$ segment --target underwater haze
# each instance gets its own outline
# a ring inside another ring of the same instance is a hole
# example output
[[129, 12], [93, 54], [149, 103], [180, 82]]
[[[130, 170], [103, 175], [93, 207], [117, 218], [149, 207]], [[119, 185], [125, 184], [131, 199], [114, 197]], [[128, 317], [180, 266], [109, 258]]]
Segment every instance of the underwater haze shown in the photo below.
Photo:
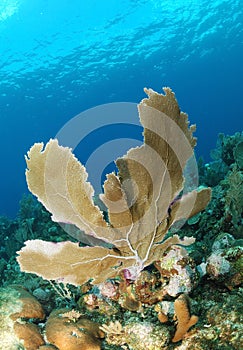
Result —
[[[210, 150], [216, 147], [217, 136], [220, 132], [231, 134], [242, 130], [243, 122], [242, 101], [243, 83], [243, 31], [242, 27], [243, 15], [242, 1], [238, 0], [189, 0], [185, 1], [179, 0], [109, 0], [105, 1], [63, 0], [0, 0], [0, 146], [1, 152], [0, 215], [15, 216], [22, 195], [28, 192], [25, 179], [25, 155], [34, 142], [45, 142], [54, 137], [65, 124], [76, 115], [90, 108], [113, 102], [126, 102], [139, 103], [145, 96], [142, 88], [147, 87], [162, 93], [162, 87], [169, 86], [175, 93], [181, 109], [189, 114], [190, 121], [197, 124], [198, 144], [196, 150], [197, 157], [202, 156], [206, 162], [210, 160]], [[95, 145], [95, 139], [89, 138], [89, 144], [80, 151], [80, 160], [85, 159]], [[99, 134], [99, 144], [115, 137], [111, 128]], [[135, 130], [133, 135], [128, 136], [139, 142], [140, 137]]]

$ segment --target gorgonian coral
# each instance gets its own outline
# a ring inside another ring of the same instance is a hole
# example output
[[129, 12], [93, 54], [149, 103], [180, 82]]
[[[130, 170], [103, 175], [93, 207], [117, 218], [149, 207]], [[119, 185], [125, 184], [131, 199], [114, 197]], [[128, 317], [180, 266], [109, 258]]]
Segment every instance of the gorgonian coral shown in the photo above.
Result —
[[55, 243], [38, 240], [26, 241], [17, 258], [22, 271], [35, 273], [45, 279], [80, 285], [89, 280], [96, 284], [115, 277], [124, 269], [131, 279], [136, 280], [143, 269], [161, 258], [164, 251], [172, 245], [190, 245], [195, 239], [185, 237], [181, 240], [177, 234], [165, 237], [171, 226], [179, 220], [189, 218], [205, 208], [210, 199], [211, 193], [210, 188], [195, 189], [184, 194], [183, 190], [185, 182], [183, 171], [189, 159], [193, 154], [193, 149], [196, 143], [193, 133], [195, 129], [194, 125], [190, 126], [187, 115], [181, 112], [173, 92], [168, 88], [164, 88], [165, 95], [157, 93], [150, 89], [144, 89], [149, 96], [138, 105], [141, 124], [144, 128], [144, 142], [142, 146], [130, 149], [124, 156], [115, 161], [119, 172], [108, 174], [104, 186], [104, 193], [99, 197], [107, 208], [108, 220], [104, 219], [102, 211], [93, 202], [94, 189], [88, 181], [86, 169], [75, 157], [69, 148], [60, 146], [57, 140], [50, 140], [43, 149], [43, 143], [35, 143], [26, 156], [27, 167], [26, 176], [29, 189], [52, 215], [52, 220], [61, 223], [65, 223], [68, 230], [79, 230], [91, 246], [79, 247], [79, 243], [65, 242]]

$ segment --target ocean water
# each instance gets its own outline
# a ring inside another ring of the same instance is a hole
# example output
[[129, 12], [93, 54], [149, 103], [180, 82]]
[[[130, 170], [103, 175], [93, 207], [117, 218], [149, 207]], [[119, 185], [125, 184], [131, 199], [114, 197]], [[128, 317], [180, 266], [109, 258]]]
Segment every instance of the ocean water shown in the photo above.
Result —
[[[68, 121], [80, 113], [94, 107], [116, 102], [137, 103], [145, 96], [142, 88], [150, 87], [159, 92], [163, 86], [170, 86], [175, 93], [182, 110], [188, 113], [192, 123], [196, 123], [198, 142], [196, 154], [209, 161], [210, 150], [215, 147], [218, 133], [232, 134], [242, 130], [243, 122], [242, 102], [243, 82], [243, 7], [241, 0], [190, 0], [184, 1], [160, 0], [109, 0], [105, 1], [61, 0], [0, 0], [0, 135], [1, 169], [0, 196], [0, 215], [14, 216], [18, 209], [18, 204], [23, 194], [28, 192], [25, 180], [25, 163], [24, 156], [34, 142], [47, 141], [58, 133]], [[141, 139], [140, 128], [114, 128], [110, 126], [102, 131], [91, 135], [84, 143], [77, 148], [80, 159], [86, 159], [100, 145], [114, 139], [130, 139], [139, 144]], [[97, 115], [97, 120], [102, 124], [102, 113]], [[109, 158], [103, 173], [111, 164]], [[80, 133], [86, 126], [85, 121]]]

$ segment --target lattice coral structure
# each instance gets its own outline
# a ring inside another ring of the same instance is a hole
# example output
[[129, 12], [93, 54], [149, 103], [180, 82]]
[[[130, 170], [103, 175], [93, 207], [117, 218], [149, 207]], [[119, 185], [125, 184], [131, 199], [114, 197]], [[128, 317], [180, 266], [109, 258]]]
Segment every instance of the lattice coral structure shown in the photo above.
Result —
[[157, 93], [150, 89], [145, 91], [149, 97], [141, 101], [138, 107], [141, 123], [144, 128], [144, 142], [142, 146], [130, 149], [122, 158], [117, 159], [118, 174], [108, 174], [104, 186], [104, 193], [100, 197], [107, 208], [108, 222], [104, 220], [102, 211], [93, 202], [94, 189], [88, 181], [86, 169], [75, 157], [69, 148], [60, 146], [57, 140], [50, 140], [44, 148], [43, 143], [35, 143], [26, 156], [27, 167], [26, 176], [29, 189], [52, 214], [52, 220], [66, 224], [66, 228], [79, 230], [94, 246], [79, 247], [78, 243], [66, 242], [54, 243], [37, 240], [26, 241], [17, 258], [22, 271], [34, 273], [48, 280], [54, 280], [75, 285], [80, 285], [90, 280], [94, 285], [114, 277], [124, 270], [131, 280], [136, 280], [142, 270], [155, 261], [160, 260], [164, 251], [172, 245], [188, 245], [194, 242], [194, 237], [181, 239], [175, 234], [166, 238], [166, 234], [172, 225], [182, 219], [189, 218], [205, 208], [211, 197], [210, 188], [195, 189], [181, 196], [185, 182], [183, 171], [192, 153], [197, 140], [192, 136], [196, 126], [190, 126], [187, 115], [181, 112], [173, 92], [168, 88], [164, 88], [165, 95]]

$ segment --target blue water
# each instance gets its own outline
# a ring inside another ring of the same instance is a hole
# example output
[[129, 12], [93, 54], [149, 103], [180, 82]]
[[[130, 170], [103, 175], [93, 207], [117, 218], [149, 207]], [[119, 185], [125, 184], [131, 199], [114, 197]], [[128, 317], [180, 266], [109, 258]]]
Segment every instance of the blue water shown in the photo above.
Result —
[[208, 162], [210, 149], [215, 147], [218, 132], [229, 134], [242, 130], [243, 122], [242, 101], [243, 83], [243, 31], [242, 27], [243, 15], [242, 0], [215, 1], [201, 0], [122, 0], [90, 1], [78, 0], [1, 0], [0, 5], [0, 148], [1, 152], [0, 215], [14, 216], [18, 208], [18, 203], [23, 193], [27, 191], [24, 174], [25, 168], [24, 155], [35, 141], [45, 141], [54, 136], [67, 121], [82, 111], [98, 105], [113, 102], [139, 102], [144, 96], [143, 87], [150, 87], [158, 91], [164, 86], [170, 86], [175, 92], [182, 110], [187, 112], [191, 121], [197, 124], [198, 143], [196, 153], [203, 156]]

